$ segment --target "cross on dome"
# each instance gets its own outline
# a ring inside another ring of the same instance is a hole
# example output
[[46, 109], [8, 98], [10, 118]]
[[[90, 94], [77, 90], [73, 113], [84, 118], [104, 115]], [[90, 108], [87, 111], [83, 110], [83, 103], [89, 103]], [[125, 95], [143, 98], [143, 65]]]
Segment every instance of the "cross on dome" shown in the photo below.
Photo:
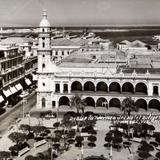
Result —
[[43, 9], [43, 18], [46, 19], [47, 19], [47, 13], [46, 9]]

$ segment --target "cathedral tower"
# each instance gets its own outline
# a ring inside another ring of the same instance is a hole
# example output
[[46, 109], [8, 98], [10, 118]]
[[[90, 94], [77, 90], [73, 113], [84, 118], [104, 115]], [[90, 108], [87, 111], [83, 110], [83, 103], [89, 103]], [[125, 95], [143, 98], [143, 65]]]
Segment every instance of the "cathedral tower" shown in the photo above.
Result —
[[37, 71], [38, 79], [37, 98], [37, 108], [47, 108], [51, 106], [51, 88], [50, 79], [50, 75], [52, 72], [52, 68], [51, 56], [52, 49], [51, 48], [51, 27], [49, 22], [47, 18], [46, 10], [44, 10], [43, 13], [43, 17], [40, 23], [39, 28], [39, 39], [38, 44], [39, 42], [38, 49], [38, 73]]

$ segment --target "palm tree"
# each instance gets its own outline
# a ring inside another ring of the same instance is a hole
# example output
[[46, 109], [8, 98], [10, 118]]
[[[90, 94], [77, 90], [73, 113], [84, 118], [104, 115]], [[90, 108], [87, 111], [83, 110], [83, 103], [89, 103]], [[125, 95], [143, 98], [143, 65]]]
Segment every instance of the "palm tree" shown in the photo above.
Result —
[[136, 111], [137, 113], [138, 109], [137, 106], [135, 104], [134, 100], [131, 99], [131, 97], [129, 97], [125, 98], [122, 102], [121, 106], [121, 110], [124, 111], [125, 116], [127, 114], [129, 116], [130, 116], [132, 111]]
[[82, 111], [82, 115], [84, 112], [84, 107], [86, 106], [85, 99], [83, 99], [82, 100], [81, 95], [76, 95], [72, 97], [71, 97], [70, 101], [71, 107], [76, 107], [77, 111], [78, 114], [81, 109]]

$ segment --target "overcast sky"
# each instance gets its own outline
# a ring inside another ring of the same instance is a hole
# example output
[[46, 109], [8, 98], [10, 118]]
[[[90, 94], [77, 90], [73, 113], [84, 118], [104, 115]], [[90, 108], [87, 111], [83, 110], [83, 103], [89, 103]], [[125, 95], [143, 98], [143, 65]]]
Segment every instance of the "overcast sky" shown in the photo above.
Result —
[[43, 8], [47, 9], [48, 18], [52, 26], [57, 25], [160, 25], [160, 0], [0, 0], [0, 26], [30, 26], [34, 25], [35, 26], [39, 25], [42, 13]]

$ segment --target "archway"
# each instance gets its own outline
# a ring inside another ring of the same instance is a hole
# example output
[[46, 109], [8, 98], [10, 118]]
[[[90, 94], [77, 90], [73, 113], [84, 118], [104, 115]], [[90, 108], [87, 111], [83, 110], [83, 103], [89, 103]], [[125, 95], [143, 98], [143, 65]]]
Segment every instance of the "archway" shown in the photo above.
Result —
[[85, 98], [86, 105], [89, 106], [95, 107], [95, 102], [93, 98], [89, 97]]
[[80, 82], [76, 81], [74, 81], [71, 86], [71, 91], [82, 91], [82, 84]]
[[84, 84], [84, 91], [95, 91], [95, 87], [93, 83], [94, 82], [88, 81]]
[[109, 87], [109, 92], [113, 92], [120, 93], [121, 89], [120, 84], [116, 82], [112, 82]]
[[99, 82], [96, 87], [96, 91], [97, 91], [100, 92], [98, 91], [103, 92], [107, 92], [108, 88], [106, 83], [104, 82]]
[[141, 108], [147, 110], [147, 104], [146, 100], [142, 99], [138, 99], [135, 104], [136, 104], [136, 105], [138, 109]]
[[69, 98], [65, 96], [62, 96], [59, 100], [59, 106], [64, 105], [70, 106], [69, 105]]
[[100, 98], [98, 98], [96, 104], [97, 107], [104, 107], [108, 108], [108, 103], [106, 99], [102, 97]]
[[116, 98], [112, 98], [114, 99], [111, 99], [109, 103], [109, 107], [113, 107], [120, 108], [120, 100]]
[[139, 83], [137, 83], [135, 89], [135, 94], [147, 94], [147, 88], [146, 84], [145, 84], [141, 82]]
[[157, 99], [153, 99], [149, 101], [149, 103], [148, 107], [151, 109], [156, 109], [160, 111], [160, 103]]
[[134, 89], [133, 85], [129, 82], [127, 82], [123, 84], [122, 88], [122, 92], [125, 93], [134, 93]]

